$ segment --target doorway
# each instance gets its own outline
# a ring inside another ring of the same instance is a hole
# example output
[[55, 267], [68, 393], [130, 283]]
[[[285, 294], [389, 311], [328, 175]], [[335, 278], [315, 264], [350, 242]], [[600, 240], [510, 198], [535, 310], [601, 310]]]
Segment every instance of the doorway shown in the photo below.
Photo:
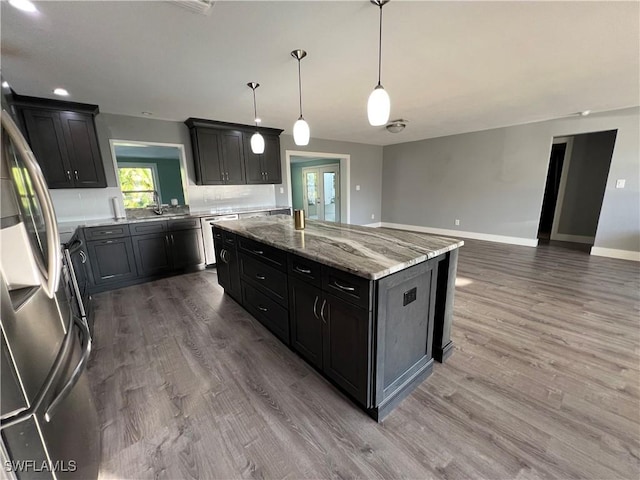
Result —
[[571, 139], [554, 139], [550, 156], [549, 168], [548, 170], [539, 225], [537, 237], [540, 240], [549, 241], [551, 238], [561, 184], [565, 157], [570, 149], [568, 147]]
[[340, 168], [339, 164], [308, 167], [301, 168], [302, 184], [303, 207], [305, 211], [305, 216], [310, 219], [335, 222], [340, 222]]

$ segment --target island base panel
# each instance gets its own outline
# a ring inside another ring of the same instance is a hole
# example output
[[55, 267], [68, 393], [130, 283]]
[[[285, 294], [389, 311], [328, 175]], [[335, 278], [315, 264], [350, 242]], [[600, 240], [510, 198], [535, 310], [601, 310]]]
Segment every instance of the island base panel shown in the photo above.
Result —
[[435, 317], [433, 339], [433, 356], [438, 362], [442, 362], [448, 358], [453, 352], [453, 345], [451, 339], [451, 330], [453, 319], [454, 296], [458, 257], [458, 249], [445, 253], [444, 259], [439, 262], [435, 311]]

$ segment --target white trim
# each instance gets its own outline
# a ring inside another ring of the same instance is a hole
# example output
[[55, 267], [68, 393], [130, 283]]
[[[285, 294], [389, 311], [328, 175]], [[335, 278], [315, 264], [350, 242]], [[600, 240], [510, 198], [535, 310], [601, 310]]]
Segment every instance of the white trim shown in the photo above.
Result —
[[[550, 240], [562, 240], [558, 231], [566, 187], [568, 179], [569, 168], [573, 146], [573, 137], [554, 137], [552, 145], [557, 144], [566, 143], [566, 147], [563, 162], [563, 168], [561, 174], [560, 184], [555, 207], [552, 228], [550, 235]], [[550, 159], [551, 152], [550, 150], [549, 157]]]
[[317, 152], [300, 151], [290, 150], [285, 150], [285, 164], [284, 166], [288, 189], [287, 193], [288, 197], [288, 205], [293, 206], [292, 197], [291, 168], [291, 156], [314, 157], [318, 157], [330, 159], [339, 159], [340, 163], [341, 184], [340, 188], [341, 192], [341, 210], [340, 217], [342, 223], [350, 223], [351, 204], [350, 201], [350, 164], [351, 154], [341, 154]]
[[376, 222], [374, 223], [373, 223], [361, 225], [362, 226], [375, 228], [379, 228], [383, 226], [382, 223], [383, 222]]
[[520, 237], [514, 237], [491, 234], [444, 229], [411, 225], [400, 224], [387, 222], [381, 222], [382, 227], [405, 230], [451, 237], [459, 237], [487, 241], [534, 247], [538, 245], [538, 240]]
[[640, 252], [636, 251], [623, 250], [619, 249], [614, 249], [599, 247], [592, 247], [590, 253], [591, 255], [604, 257], [615, 258], [640, 262]]
[[588, 236], [577, 235], [565, 234], [558, 233], [554, 236], [552, 236], [552, 240], [571, 242], [578, 243], [589, 244], [593, 245], [596, 237]]
[[[179, 144], [143, 141], [137, 141], [113, 139], [109, 139], [110, 148], [116, 179], [116, 186], [120, 191], [120, 184], [119, 180], [117, 158], [115, 152], [115, 144], [119, 143], [126, 144], [132, 144], [144, 146], [150, 145], [151, 146], [156, 146], [173, 147], [179, 149], [180, 160], [181, 180], [185, 205], [189, 205], [188, 192], [188, 180], [185, 148], [183, 144]], [[124, 205], [122, 205], [123, 209], [124, 211]]]

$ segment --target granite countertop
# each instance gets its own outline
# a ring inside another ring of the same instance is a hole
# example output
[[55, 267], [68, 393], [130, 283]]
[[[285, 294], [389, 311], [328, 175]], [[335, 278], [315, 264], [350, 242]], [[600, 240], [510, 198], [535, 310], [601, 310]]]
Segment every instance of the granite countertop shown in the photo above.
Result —
[[285, 209], [292, 208], [288, 206], [266, 206], [264, 207], [243, 207], [235, 208], [213, 209], [202, 211], [191, 211], [187, 214], [169, 214], [157, 215], [140, 218], [134, 218], [112, 219], [113, 218], [70, 221], [66, 221], [58, 222], [59, 229], [64, 232], [71, 232], [77, 228], [95, 227], [145, 222], [186, 218], [198, 218], [218, 215], [248, 213]]
[[219, 222], [215, 225], [220, 228], [350, 273], [369, 279], [376, 280], [463, 246], [465, 242], [455, 239], [407, 231], [384, 228], [376, 228], [307, 220], [305, 229], [301, 231], [295, 230], [292, 216], [282, 215]]

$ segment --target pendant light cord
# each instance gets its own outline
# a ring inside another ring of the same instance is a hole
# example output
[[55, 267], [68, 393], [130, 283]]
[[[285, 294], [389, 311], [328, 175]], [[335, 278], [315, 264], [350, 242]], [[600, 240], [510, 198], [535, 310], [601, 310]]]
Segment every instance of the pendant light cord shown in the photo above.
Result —
[[383, 3], [379, 4], [380, 9], [380, 13], [379, 34], [379, 73], [378, 86], [381, 86], [381, 60], [382, 38], [382, 23], [383, 7]]
[[256, 126], [258, 129], [257, 114], [256, 99], [255, 88], [252, 88], [253, 92], [254, 113], [254, 121], [256, 125]]
[[300, 114], [300, 118], [303, 118], [302, 113], [302, 103], [301, 84], [301, 72], [300, 59], [298, 59], [299, 87], [299, 104]]

